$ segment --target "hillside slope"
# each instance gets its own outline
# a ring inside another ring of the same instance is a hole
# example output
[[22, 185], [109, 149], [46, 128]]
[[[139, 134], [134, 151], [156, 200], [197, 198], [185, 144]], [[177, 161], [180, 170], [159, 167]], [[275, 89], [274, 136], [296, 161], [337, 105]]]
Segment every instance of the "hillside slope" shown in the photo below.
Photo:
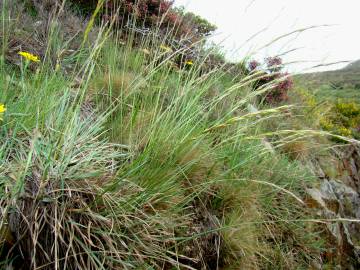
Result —
[[[310, 128], [304, 123], [317, 115], [312, 111], [305, 115], [293, 104], [263, 103], [264, 93], [273, 91], [274, 85], [266, 79], [258, 88], [253, 85], [255, 75], [264, 76], [264, 72], [233, 74], [223, 64], [207, 66], [209, 53], [194, 54], [194, 50], [205, 52], [202, 39], [212, 27], [195, 15], [196, 24], [189, 24], [200, 37], [185, 38], [172, 28], [158, 24], [167, 19], [176, 26], [175, 17], [187, 14], [171, 9], [171, 1], [125, 1], [127, 5], [118, 7], [118, 1], [99, 1], [97, 8], [82, 0], [69, 7], [59, 0], [0, 1], [2, 12], [0, 74], [0, 269], [68, 269], [72, 270], [165, 269], [333, 269], [338, 266], [359, 268], [356, 245], [344, 235], [346, 229], [355, 223], [338, 219], [353, 218], [336, 200], [309, 198], [308, 189], [318, 194], [319, 180], [334, 180], [337, 176], [332, 170], [339, 161], [331, 159], [325, 166], [319, 160], [320, 154], [326, 155], [332, 146], [327, 138], [331, 134]], [[332, 216], [321, 215], [317, 204], [326, 207], [330, 201], [329, 209], [323, 209]], [[343, 142], [357, 142], [341, 135], [332, 135]], [[343, 167], [356, 161], [358, 151], [353, 150], [351, 159]], [[160, 8], [165, 14], [159, 18], [155, 16]], [[124, 26], [119, 19], [129, 15]], [[118, 13], [107, 13], [112, 8]]]
[[308, 87], [311, 91], [315, 92], [317, 96], [322, 97], [325, 99], [338, 99], [355, 100], [356, 102], [360, 102], [360, 60], [351, 63], [342, 69], [331, 71], [320, 72], [305, 74], [297, 75], [296, 77], [298, 84]]

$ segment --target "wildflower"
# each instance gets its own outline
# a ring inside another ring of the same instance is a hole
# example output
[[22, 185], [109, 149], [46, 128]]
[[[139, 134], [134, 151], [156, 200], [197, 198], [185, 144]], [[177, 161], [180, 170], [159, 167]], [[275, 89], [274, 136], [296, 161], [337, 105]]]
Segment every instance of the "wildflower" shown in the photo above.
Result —
[[160, 45], [160, 48], [166, 52], [173, 52], [173, 50], [169, 47], [165, 45]]
[[188, 61], [187, 60], [185, 64], [189, 66], [192, 66], [194, 64], [193, 61], [189, 60]]
[[34, 62], [40, 62], [40, 61], [39, 57], [28, 52], [26, 52], [20, 51], [18, 54], [26, 59], [26, 60]]
[[4, 113], [6, 110], [6, 108], [4, 104], [0, 104], [0, 113]]
[[276, 56], [274, 57], [269, 57], [265, 59], [266, 62], [269, 69], [277, 69], [281, 67], [282, 63], [282, 59], [280, 57]]
[[2, 115], [6, 110], [6, 109], [5, 105], [0, 103], [0, 121], [2, 121], [3, 120], [1, 116], [2, 116]]
[[260, 63], [258, 61], [254, 60], [253, 60], [249, 63], [249, 67], [250, 71], [254, 71], [256, 69], [260, 66]]

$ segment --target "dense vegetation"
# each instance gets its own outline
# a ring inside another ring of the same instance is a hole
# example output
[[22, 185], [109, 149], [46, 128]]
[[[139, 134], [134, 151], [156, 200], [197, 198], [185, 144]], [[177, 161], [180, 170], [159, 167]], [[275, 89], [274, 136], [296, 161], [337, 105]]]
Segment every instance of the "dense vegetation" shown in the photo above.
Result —
[[311, 99], [309, 106], [315, 107], [321, 105], [323, 108], [323, 114], [319, 118], [321, 128], [336, 134], [353, 137], [358, 139], [360, 134], [360, 72], [359, 61], [355, 61], [342, 69], [317, 73], [303, 74], [297, 76], [296, 79], [297, 88], [302, 90], [302, 94], [306, 92], [307, 97]]
[[[318, 175], [311, 169], [309, 161], [317, 157], [310, 149], [315, 149], [328, 157], [329, 137], [345, 142], [358, 142], [340, 134], [331, 134], [322, 130], [316, 115], [322, 115], [321, 107], [310, 93], [292, 88], [292, 81], [277, 58], [268, 58], [268, 66], [262, 69], [250, 63], [229, 64], [212, 48], [205, 46], [204, 38], [216, 28], [203, 19], [182, 9], [174, 9], [169, 1], [73, 1], [67, 4], [60, 1], [6, 1], [1, 2], [0, 117], [0, 267], [7, 269], [304, 269], [355, 264], [352, 251], [344, 250], [329, 235], [328, 226], [342, 224], [336, 217], [328, 220], [319, 214], [306, 193], [308, 189], [318, 185]], [[349, 111], [339, 105], [339, 113]], [[293, 107], [294, 100], [302, 104]], [[358, 107], [353, 111], [358, 118]]]

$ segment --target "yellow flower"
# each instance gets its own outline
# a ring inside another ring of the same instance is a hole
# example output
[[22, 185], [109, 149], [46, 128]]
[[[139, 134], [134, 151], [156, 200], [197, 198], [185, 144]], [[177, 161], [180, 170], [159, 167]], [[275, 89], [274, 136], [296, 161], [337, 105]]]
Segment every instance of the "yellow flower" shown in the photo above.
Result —
[[168, 52], [173, 52], [173, 50], [169, 47], [165, 45], [160, 45], [160, 48], [165, 51]]
[[5, 105], [0, 103], [0, 121], [2, 121], [3, 120], [1, 116], [2, 116], [2, 115], [6, 110], [6, 109]]
[[190, 66], [194, 64], [193, 61], [189, 60], [188, 61], [187, 60], [185, 64], [187, 65], [191, 65]]
[[23, 57], [27, 60], [35, 62], [40, 62], [40, 61], [39, 57], [28, 52], [26, 52], [20, 51], [18, 54]]
[[4, 104], [0, 104], [0, 113], [4, 113], [6, 110], [6, 108]]

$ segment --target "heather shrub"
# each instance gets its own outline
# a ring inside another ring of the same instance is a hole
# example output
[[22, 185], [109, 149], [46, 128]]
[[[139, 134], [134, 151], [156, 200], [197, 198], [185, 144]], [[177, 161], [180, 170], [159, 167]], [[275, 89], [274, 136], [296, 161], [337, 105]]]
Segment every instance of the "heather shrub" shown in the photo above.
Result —
[[[162, 59], [173, 56], [172, 59], [176, 68], [189, 68], [196, 62], [203, 61], [205, 55], [207, 55], [206, 61], [207, 71], [218, 65], [216, 54], [209, 53], [212, 49], [205, 48], [206, 39], [212, 32], [216, 30], [216, 26], [212, 24], [205, 19], [191, 12], [186, 12], [183, 7], [173, 7], [173, 1], [163, 0], [105, 0], [97, 4], [93, 1], [88, 2], [83, 0], [71, 0], [89, 16], [98, 7], [97, 21], [112, 25], [112, 29], [120, 37], [124, 40], [132, 40], [135, 47], [145, 47], [144, 51], [146, 55], [152, 53], [147, 48], [152, 48], [159, 47], [162, 54]], [[146, 45], [142, 43], [146, 40]], [[223, 60], [220, 65], [224, 63]]]
[[293, 88], [293, 82], [292, 78], [289, 73], [285, 72], [283, 63], [281, 57], [269, 57], [264, 59], [264, 63], [262, 64], [255, 60], [249, 61], [248, 67], [249, 73], [258, 74], [258, 80], [255, 81], [254, 85], [254, 89], [260, 89], [270, 85], [270, 90], [265, 93], [262, 97], [265, 102], [269, 104], [277, 104], [284, 101], [288, 100], [288, 91]]
[[[184, 8], [177, 8], [173, 7], [174, 1], [162, 0], [102, 0], [102, 9], [99, 16], [106, 21], [114, 21], [120, 29], [126, 25], [134, 26], [144, 29], [148, 29], [156, 27], [163, 34], [168, 34], [170, 30], [175, 38], [180, 39], [185, 37], [191, 41], [194, 42], [198, 41], [212, 33], [217, 27], [205, 19], [191, 12], [186, 12]], [[76, 4], [89, 14], [93, 12], [97, 5], [97, 1], [73, 0], [71, 1]]]
[[104, 3], [103, 15], [116, 15], [121, 21], [125, 21], [125, 23], [134, 16], [138, 24], [145, 27], [150, 27], [157, 24], [165, 24], [169, 23], [176, 24], [178, 20], [178, 18], [170, 9], [173, 3], [172, 1], [160, 0], [106, 0]]

